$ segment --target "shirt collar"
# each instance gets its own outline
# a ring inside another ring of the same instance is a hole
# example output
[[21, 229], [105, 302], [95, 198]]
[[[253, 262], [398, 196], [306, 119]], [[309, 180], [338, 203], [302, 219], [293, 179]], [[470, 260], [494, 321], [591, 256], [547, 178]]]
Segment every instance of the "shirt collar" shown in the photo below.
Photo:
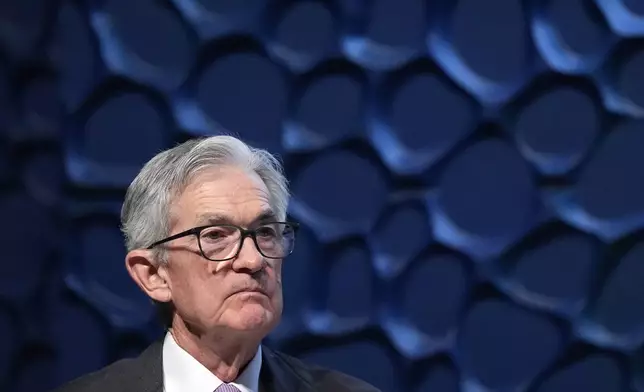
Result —
[[[212, 392], [222, 384], [224, 383], [187, 352], [177, 344], [170, 332], [167, 332], [164, 340], [163, 349], [163, 368], [164, 390], [170, 392], [190, 391], [195, 392]], [[262, 362], [261, 344], [254, 357], [237, 379], [231, 383], [242, 392], [259, 392], [259, 379]]]

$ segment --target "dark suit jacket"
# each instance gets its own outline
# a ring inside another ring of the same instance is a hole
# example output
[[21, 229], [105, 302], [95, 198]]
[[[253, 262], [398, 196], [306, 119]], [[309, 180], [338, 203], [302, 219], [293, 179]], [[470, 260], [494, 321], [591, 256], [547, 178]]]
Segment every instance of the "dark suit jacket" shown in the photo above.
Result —
[[[267, 347], [262, 346], [262, 368], [260, 374], [260, 390], [267, 392], [300, 392], [309, 391], [332, 392], [380, 392], [376, 388], [358, 379], [336, 371], [306, 364], [296, 358], [271, 350]], [[149, 347], [137, 358], [120, 360], [98, 371], [79, 378], [61, 387], [53, 392], [163, 392], [162, 348], [163, 340], [154, 343]]]

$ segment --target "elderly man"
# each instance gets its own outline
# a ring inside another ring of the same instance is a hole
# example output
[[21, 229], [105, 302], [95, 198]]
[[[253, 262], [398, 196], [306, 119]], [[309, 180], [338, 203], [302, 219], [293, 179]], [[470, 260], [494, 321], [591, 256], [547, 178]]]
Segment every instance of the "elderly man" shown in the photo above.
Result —
[[261, 345], [262, 340], [279, 322], [282, 310], [281, 272], [283, 259], [293, 251], [297, 224], [285, 221], [288, 198], [287, 184], [278, 161], [266, 151], [253, 148], [231, 136], [215, 136], [184, 143], [157, 155], [145, 165], [128, 189], [122, 210], [122, 225], [128, 251], [124, 265], [134, 281], [167, 315], [167, 332], [163, 340], [154, 343], [137, 358], [121, 360], [99, 371], [80, 378], [60, 388], [59, 392], [203, 392], [378, 391], [374, 387], [342, 373], [310, 365]]

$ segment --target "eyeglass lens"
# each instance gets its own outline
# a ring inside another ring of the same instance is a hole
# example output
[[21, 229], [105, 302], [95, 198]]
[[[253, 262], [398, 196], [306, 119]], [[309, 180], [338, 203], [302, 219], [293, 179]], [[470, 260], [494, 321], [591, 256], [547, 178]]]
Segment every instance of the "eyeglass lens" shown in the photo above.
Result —
[[[242, 232], [239, 227], [224, 225], [210, 227], [203, 230], [199, 236], [201, 250], [205, 258], [215, 261], [227, 259], [233, 257], [241, 245]], [[292, 252], [294, 243], [294, 231], [291, 225], [284, 223], [272, 223], [258, 227], [254, 230], [256, 243], [259, 251], [263, 256], [270, 258], [282, 258], [287, 256]]]

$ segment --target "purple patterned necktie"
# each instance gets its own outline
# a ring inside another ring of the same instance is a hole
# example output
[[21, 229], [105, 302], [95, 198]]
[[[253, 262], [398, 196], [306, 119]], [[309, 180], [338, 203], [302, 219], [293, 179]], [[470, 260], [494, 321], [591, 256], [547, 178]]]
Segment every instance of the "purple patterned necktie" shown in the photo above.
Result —
[[240, 390], [233, 385], [224, 383], [225, 384], [220, 385], [214, 392], [240, 392]]

